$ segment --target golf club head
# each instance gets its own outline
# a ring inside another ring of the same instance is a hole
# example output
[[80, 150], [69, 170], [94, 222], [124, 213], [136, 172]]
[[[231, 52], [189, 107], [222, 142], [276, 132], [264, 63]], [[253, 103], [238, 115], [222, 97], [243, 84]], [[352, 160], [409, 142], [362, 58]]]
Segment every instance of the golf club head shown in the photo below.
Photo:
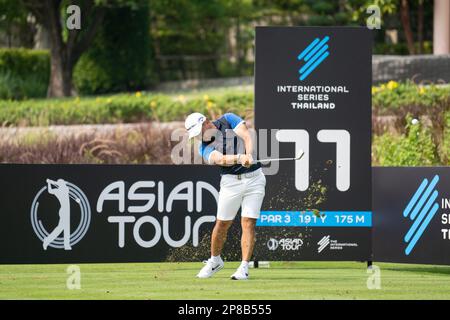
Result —
[[300, 153], [298, 153], [296, 158], [294, 159], [299, 160], [303, 157], [304, 153], [304, 152], [301, 148], [299, 152]]

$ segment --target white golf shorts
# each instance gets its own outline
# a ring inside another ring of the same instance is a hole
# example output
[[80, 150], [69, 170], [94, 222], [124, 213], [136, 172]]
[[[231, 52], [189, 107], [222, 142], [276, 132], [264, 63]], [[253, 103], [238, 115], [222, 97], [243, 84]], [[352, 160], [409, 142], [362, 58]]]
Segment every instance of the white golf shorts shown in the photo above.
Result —
[[234, 219], [240, 207], [242, 207], [241, 216], [257, 219], [259, 218], [261, 206], [264, 198], [265, 192], [266, 179], [261, 168], [249, 173], [240, 175], [240, 180], [238, 175], [234, 175], [228, 174], [221, 177], [219, 197], [218, 204], [217, 219], [228, 221]]

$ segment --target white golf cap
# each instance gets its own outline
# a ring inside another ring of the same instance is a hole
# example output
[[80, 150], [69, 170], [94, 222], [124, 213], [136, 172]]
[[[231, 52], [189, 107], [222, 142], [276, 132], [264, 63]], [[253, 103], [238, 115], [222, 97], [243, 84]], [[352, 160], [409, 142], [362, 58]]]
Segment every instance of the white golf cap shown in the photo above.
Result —
[[199, 113], [192, 113], [186, 118], [185, 123], [185, 127], [189, 134], [189, 139], [190, 139], [200, 134], [202, 130], [202, 125], [206, 118], [203, 114]]

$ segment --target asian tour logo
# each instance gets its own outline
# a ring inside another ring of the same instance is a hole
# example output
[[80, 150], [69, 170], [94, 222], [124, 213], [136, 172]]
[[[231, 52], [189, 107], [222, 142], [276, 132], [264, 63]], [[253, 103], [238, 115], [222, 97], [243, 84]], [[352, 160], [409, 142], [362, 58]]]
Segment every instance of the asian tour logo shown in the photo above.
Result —
[[435, 175], [430, 183], [425, 177], [420, 185], [410, 200], [403, 212], [403, 216], [413, 221], [412, 225], [404, 237], [404, 241], [407, 245], [405, 252], [406, 256], [410, 254], [421, 237], [439, 208], [439, 206], [436, 200], [438, 196], [438, 192], [435, 188], [439, 180], [439, 176]]
[[267, 243], [267, 246], [269, 250], [273, 251], [277, 249], [279, 245], [279, 244], [278, 240], [274, 239], [275, 238], [270, 238]]
[[327, 58], [329, 54], [328, 47], [327, 43], [330, 38], [326, 35], [322, 40], [319, 38], [314, 39], [297, 57], [298, 60], [302, 60], [306, 63], [298, 71], [300, 75], [299, 80], [302, 81], [307, 78], [310, 73], [315, 69]]
[[278, 249], [280, 247], [282, 251], [286, 251], [299, 250], [303, 245], [303, 240], [299, 238], [283, 238], [278, 240], [274, 238], [270, 238], [267, 243], [267, 246], [269, 250], [274, 251]]
[[[47, 185], [41, 188], [36, 195], [32, 203], [31, 210], [31, 221], [33, 229], [37, 236], [43, 243], [43, 248], [45, 251], [49, 247], [58, 249], [71, 250], [73, 245], [77, 244], [85, 235], [89, 227], [91, 219], [91, 211], [87, 197], [76, 185], [62, 179], [59, 179], [55, 181], [48, 179], [46, 181]], [[51, 215], [59, 215], [59, 221], [55, 228], [50, 233], [44, 226], [42, 220], [38, 218], [39, 204], [45, 199], [45, 192], [55, 197], [59, 203], [59, 212], [51, 212], [45, 211], [44, 214], [47, 219], [52, 219]], [[71, 233], [71, 198], [79, 206], [80, 218], [78, 226]]]

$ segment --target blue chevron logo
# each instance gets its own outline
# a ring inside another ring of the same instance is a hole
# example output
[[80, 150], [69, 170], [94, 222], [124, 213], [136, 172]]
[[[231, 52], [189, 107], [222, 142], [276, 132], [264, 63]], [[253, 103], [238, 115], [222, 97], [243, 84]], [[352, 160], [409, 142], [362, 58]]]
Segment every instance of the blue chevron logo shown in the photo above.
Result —
[[320, 38], [316, 38], [299, 54], [297, 58], [299, 61], [303, 60], [306, 64], [302, 66], [299, 70], [300, 77], [298, 79], [302, 81], [307, 78], [310, 73], [315, 69], [327, 58], [329, 54], [328, 47], [327, 43], [330, 38], [326, 36], [321, 40]]
[[405, 254], [409, 255], [422, 235], [439, 208], [439, 205], [436, 200], [438, 196], [438, 192], [435, 187], [439, 180], [439, 176], [435, 175], [430, 183], [426, 178], [424, 179], [410, 200], [403, 212], [403, 216], [413, 221], [412, 225], [404, 237], [404, 242], [408, 244], [405, 250]]

